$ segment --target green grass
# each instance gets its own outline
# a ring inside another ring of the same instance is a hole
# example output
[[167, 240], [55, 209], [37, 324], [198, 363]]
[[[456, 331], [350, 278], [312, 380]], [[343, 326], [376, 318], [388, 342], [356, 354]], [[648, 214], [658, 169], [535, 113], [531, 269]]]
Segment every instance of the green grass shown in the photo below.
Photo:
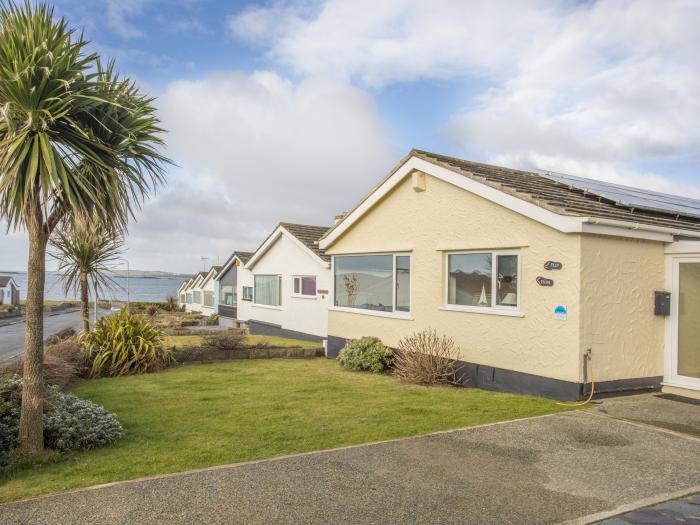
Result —
[[[319, 343], [301, 340], [284, 338], [275, 336], [248, 335], [242, 344], [246, 346], [252, 346], [265, 341], [271, 347], [294, 347], [315, 348], [321, 346]], [[185, 335], [183, 336], [165, 336], [164, 341], [165, 346], [171, 346], [177, 348], [185, 346], [201, 346], [204, 337], [197, 335]]]
[[156, 374], [84, 381], [73, 390], [78, 396], [89, 399], [116, 413], [126, 431], [125, 437], [109, 447], [74, 454], [62, 463], [36, 466], [0, 479], [0, 501], [8, 501], [24, 497], [114, 481], [374, 441], [409, 436], [442, 430], [557, 412], [565, 409], [552, 401], [540, 398], [449, 387], [421, 387], [402, 384], [390, 376], [346, 371], [335, 362], [324, 359], [300, 360], [278, 359], [225, 362], [216, 364], [183, 366]]
[[[44, 305], [45, 307], [49, 307], [56, 306], [64, 304], [79, 305], [78, 301], [64, 300], [44, 300]], [[26, 301], [27, 300], [23, 299], [19, 302], [22, 306], [26, 305]]]

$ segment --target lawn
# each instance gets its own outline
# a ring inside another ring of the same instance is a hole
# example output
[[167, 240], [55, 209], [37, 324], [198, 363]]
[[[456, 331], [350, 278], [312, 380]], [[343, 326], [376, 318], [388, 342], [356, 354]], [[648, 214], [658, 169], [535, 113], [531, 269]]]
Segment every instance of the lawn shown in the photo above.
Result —
[[[253, 335], [248, 335], [243, 342], [243, 346], [253, 346], [265, 341], [271, 347], [294, 347], [315, 348], [321, 346], [321, 343], [301, 340], [284, 338], [275, 336]], [[185, 335], [183, 336], [165, 336], [164, 341], [164, 346], [171, 346], [177, 348], [185, 346], [200, 346], [203, 340], [203, 336], [197, 335]]]
[[436, 431], [557, 412], [566, 409], [552, 401], [541, 398], [450, 387], [421, 387], [402, 384], [390, 376], [353, 372], [342, 369], [336, 362], [321, 358], [308, 360], [249, 360], [177, 367], [157, 374], [84, 381], [73, 390], [78, 396], [93, 400], [117, 414], [126, 431], [125, 437], [109, 447], [74, 454], [64, 462], [36, 467], [0, 480], [0, 502], [113, 481], [374, 441], [415, 435]]

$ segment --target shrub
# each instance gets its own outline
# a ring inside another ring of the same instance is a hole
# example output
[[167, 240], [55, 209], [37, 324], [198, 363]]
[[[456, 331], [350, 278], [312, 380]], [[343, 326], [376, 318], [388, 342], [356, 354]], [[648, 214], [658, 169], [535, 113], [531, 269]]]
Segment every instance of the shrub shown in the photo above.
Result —
[[219, 321], [219, 317], [217, 313], [213, 313], [206, 318], [205, 323], [206, 326], [214, 326], [218, 325]]
[[360, 339], [350, 341], [341, 351], [338, 358], [340, 364], [345, 367], [354, 370], [366, 370], [377, 373], [384, 371], [391, 365], [393, 356], [393, 351], [382, 343], [380, 339], [375, 337], [364, 337]]
[[435, 330], [428, 329], [411, 335], [399, 341], [399, 346], [395, 356], [393, 365], [396, 376], [405, 381], [420, 384], [459, 383], [457, 360], [459, 356], [459, 349], [451, 338], [445, 336], [439, 337]]
[[159, 309], [157, 305], [151, 304], [146, 307], [145, 311], [148, 316], [152, 319], [153, 318], [157, 315]]
[[81, 334], [80, 341], [85, 350], [87, 361], [91, 363], [90, 372], [91, 377], [102, 375], [116, 376], [142, 373], [161, 369], [173, 363], [172, 350], [163, 346], [162, 332], [154, 327], [146, 318], [136, 315], [130, 315], [126, 311], [122, 312], [103, 318], [98, 322], [93, 331]]
[[[75, 378], [85, 375], [85, 366], [83, 357], [77, 340], [73, 339], [68, 339], [45, 347], [43, 366], [43, 371], [45, 383], [56, 385], [62, 389], [69, 385]], [[17, 375], [22, 378], [24, 368], [23, 359], [19, 358], [16, 362], [9, 365], [4, 369], [12, 375]]]
[[46, 345], [54, 345], [63, 341], [70, 339], [76, 335], [76, 331], [72, 328], [66, 328], [50, 336], [46, 340]]
[[[63, 451], [96, 448], [108, 444], [123, 436], [123, 429], [114, 415], [98, 405], [69, 393], [62, 392], [54, 385], [50, 385], [46, 391], [45, 411], [43, 417], [45, 447], [55, 450]], [[21, 397], [16, 394], [21, 388], [21, 378], [15, 376], [0, 386], [0, 452], [6, 453], [17, 447]]]
[[170, 312], [176, 311], [178, 307], [177, 300], [174, 296], [168, 296], [165, 303], [163, 307], [164, 310]]
[[233, 329], [235, 330], [228, 330], [206, 335], [204, 336], [203, 345], [204, 346], [225, 350], [234, 350], [239, 348], [246, 336], [242, 331]]

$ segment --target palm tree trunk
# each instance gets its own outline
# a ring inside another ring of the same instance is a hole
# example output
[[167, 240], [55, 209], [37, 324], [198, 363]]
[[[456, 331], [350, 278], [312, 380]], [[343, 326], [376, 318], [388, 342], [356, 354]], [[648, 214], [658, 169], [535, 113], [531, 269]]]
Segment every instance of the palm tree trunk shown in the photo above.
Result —
[[89, 299], [88, 276], [86, 272], [82, 271], [80, 273], [81, 303], [81, 308], [83, 320], [84, 329], [85, 333], [90, 331], [89, 312]]
[[[45, 271], [45, 259], [48, 235], [44, 230], [42, 222], [38, 217], [26, 223], [29, 235], [28, 281], [27, 291], [23, 381], [19, 436], [21, 450], [33, 454], [43, 451], [43, 400], [44, 394], [43, 367], [43, 322]], [[40, 218], [41, 210], [36, 212]]]

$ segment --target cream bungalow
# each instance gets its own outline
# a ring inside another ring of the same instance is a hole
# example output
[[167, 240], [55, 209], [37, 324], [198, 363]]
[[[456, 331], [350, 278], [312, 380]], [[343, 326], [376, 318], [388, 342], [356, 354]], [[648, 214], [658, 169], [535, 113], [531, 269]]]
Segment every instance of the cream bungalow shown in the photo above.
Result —
[[329, 258], [318, 246], [318, 241], [329, 228], [286, 223], [281, 223], [252, 255], [243, 268], [238, 270], [238, 319], [247, 321], [251, 334], [278, 335], [322, 342], [327, 332], [327, 311], [330, 304], [330, 292], [332, 283]]
[[700, 201], [544, 172], [534, 173], [486, 165], [414, 150], [320, 241], [320, 248], [332, 257], [333, 300], [328, 317], [328, 355], [334, 358], [347, 340], [373, 334], [394, 348], [408, 334], [431, 327], [453, 338], [461, 350], [465, 380], [471, 386], [544, 395], [564, 399], [581, 399], [590, 389], [588, 354], [598, 393], [653, 388], [696, 397], [700, 391]]

